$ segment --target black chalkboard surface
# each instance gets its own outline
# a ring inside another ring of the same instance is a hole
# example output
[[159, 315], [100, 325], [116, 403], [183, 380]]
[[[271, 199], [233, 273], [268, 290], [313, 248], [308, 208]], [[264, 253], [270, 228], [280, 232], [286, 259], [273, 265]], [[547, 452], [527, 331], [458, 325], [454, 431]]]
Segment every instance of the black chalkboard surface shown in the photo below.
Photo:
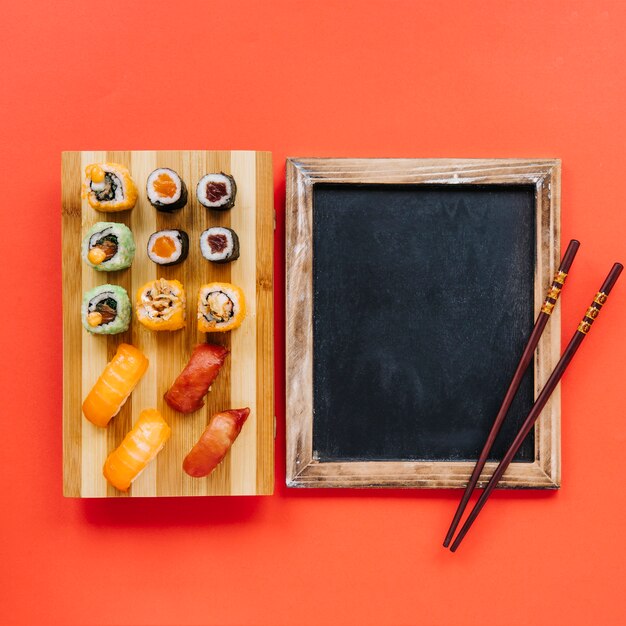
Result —
[[[396, 460], [459, 461], [477, 459], [534, 322], [535, 192], [533, 185], [395, 185], [315, 184], [313, 194], [313, 457], [320, 462]], [[494, 458], [501, 458], [533, 403], [533, 373], [530, 367], [493, 449]], [[533, 439], [530, 435], [518, 452], [517, 461], [534, 461]]]

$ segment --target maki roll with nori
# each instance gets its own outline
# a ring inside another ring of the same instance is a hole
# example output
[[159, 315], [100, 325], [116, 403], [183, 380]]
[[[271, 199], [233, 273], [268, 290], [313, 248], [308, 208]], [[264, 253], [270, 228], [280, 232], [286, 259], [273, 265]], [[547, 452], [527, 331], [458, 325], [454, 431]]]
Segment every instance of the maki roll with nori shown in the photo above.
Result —
[[183, 286], [179, 281], [160, 278], [145, 284], [137, 290], [136, 301], [136, 313], [138, 321], [148, 329], [158, 331], [168, 331], [177, 330], [185, 326], [186, 310], [186, 300]]
[[131, 316], [131, 305], [127, 292], [120, 286], [105, 284], [96, 287], [85, 293], [81, 310], [81, 316], [83, 325], [87, 331], [97, 334], [117, 334], [128, 330]]
[[239, 240], [235, 231], [229, 228], [223, 227], [211, 227], [203, 232], [200, 236], [200, 242], [201, 252], [204, 258], [215, 263], [227, 263], [236, 260], [239, 256]]
[[182, 262], [187, 258], [189, 247], [189, 239], [186, 231], [170, 229], [158, 231], [152, 234], [148, 240], [147, 249], [148, 257], [155, 263], [164, 266], [174, 265]]
[[202, 177], [198, 183], [196, 191], [198, 200], [205, 207], [217, 210], [226, 210], [231, 208], [235, 205], [236, 189], [236, 183], [232, 176], [222, 173], [210, 173]]
[[108, 222], [98, 222], [89, 230], [83, 240], [81, 254], [83, 261], [96, 270], [105, 272], [120, 270], [131, 266], [135, 253], [135, 241], [131, 231], [125, 224]]
[[221, 332], [233, 330], [241, 325], [246, 313], [246, 306], [243, 291], [237, 286], [230, 283], [214, 282], [200, 286], [198, 303], [197, 320], [197, 327], [199, 332]]
[[85, 170], [86, 177], [83, 183], [83, 190], [82, 194], [88, 201], [91, 207], [102, 212], [117, 212], [132, 209], [136, 204], [138, 193], [136, 186], [125, 166], [114, 163], [89, 164]]
[[151, 173], [148, 178], [146, 187], [148, 200], [157, 210], [164, 212], [172, 212], [182, 208], [186, 205], [188, 197], [187, 187], [179, 175], [174, 171], [168, 168], [158, 168]]

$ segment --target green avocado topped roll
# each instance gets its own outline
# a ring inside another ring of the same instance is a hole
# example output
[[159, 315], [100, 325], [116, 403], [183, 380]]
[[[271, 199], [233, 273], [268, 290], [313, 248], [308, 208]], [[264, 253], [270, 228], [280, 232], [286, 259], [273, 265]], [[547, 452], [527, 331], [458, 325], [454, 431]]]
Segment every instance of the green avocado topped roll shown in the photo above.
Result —
[[107, 272], [116, 271], [127, 268], [132, 264], [136, 247], [132, 232], [125, 224], [110, 222], [98, 222], [91, 227], [84, 237], [82, 244], [81, 255], [84, 262], [97, 271]]
[[99, 334], [116, 334], [127, 331], [130, 325], [131, 305], [126, 289], [116, 285], [106, 284], [95, 287], [84, 294], [81, 310], [81, 317], [84, 328], [90, 333]]

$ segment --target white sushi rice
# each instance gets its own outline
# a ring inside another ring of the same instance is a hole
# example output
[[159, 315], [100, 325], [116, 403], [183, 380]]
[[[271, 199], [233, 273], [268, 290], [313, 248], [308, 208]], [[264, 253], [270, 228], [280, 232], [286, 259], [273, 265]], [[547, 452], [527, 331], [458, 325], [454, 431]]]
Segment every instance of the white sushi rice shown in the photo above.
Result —
[[[197, 188], [197, 196], [200, 203], [204, 206], [210, 208], [218, 208], [228, 204], [231, 200], [233, 193], [233, 187], [231, 179], [223, 173], [211, 173], [202, 177], [198, 183]], [[226, 194], [218, 200], [214, 202], [210, 201], [207, 197], [207, 183], [220, 183], [225, 184]]]
[[[162, 230], [154, 233], [150, 236], [147, 247], [148, 255], [151, 260], [158, 264], [166, 264], [173, 263], [180, 258], [182, 251], [182, 243], [179, 236], [179, 231], [175, 230]], [[168, 257], [163, 257], [153, 252], [154, 243], [161, 237], [167, 237], [174, 241], [175, 251]]]
[[[116, 186], [114, 197], [112, 200], [108, 200], [100, 202], [104, 205], [122, 202], [126, 196], [126, 191], [124, 178], [123, 174], [109, 164], [101, 164], [100, 166], [105, 172], [113, 175]], [[106, 183], [103, 181], [99, 183], [95, 183], [91, 180], [89, 181], [92, 192], [99, 192], [105, 189]]]
[[[216, 262], [225, 260], [232, 255], [234, 246], [233, 235], [230, 229], [219, 227], [213, 227], [204, 231], [200, 236], [200, 246], [203, 257], [210, 261]], [[208, 237], [216, 235], [226, 237], [226, 247], [221, 251], [213, 252]]]
[[[151, 203], [158, 203], [162, 205], [166, 205], [174, 203], [178, 201], [181, 194], [182, 184], [180, 176], [174, 171], [168, 168], [160, 168], [153, 171], [149, 176], [147, 180], [147, 194]], [[172, 197], [162, 196], [155, 191], [154, 187], [154, 183], [160, 174], [165, 174], [169, 176], [176, 185], [176, 191]]]

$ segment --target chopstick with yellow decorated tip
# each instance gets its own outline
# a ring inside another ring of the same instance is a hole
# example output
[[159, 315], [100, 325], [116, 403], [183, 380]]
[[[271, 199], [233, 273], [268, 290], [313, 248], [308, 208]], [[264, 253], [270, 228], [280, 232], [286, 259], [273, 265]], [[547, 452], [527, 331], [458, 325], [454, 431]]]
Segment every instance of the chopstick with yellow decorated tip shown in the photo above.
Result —
[[615, 263], [590, 306], [585, 313], [573, 336], [556, 366], [539, 395], [515, 439], [491, 477], [487, 485], [455, 539], [450, 549], [455, 552], [485, 504], [491, 493], [495, 488], [540, 414], [582, 342], [586, 337], [599, 313], [606, 302], [609, 294], [623, 269], [622, 263]]
[[556, 304], [580, 244], [577, 240], [571, 240], [554, 277], [527, 343], [495, 419], [483, 448], [476, 463], [443, 543], [444, 547], [448, 547], [469, 500], [475, 488], [493, 445], [520, 385], [522, 379], [531, 361], [536, 348]]

